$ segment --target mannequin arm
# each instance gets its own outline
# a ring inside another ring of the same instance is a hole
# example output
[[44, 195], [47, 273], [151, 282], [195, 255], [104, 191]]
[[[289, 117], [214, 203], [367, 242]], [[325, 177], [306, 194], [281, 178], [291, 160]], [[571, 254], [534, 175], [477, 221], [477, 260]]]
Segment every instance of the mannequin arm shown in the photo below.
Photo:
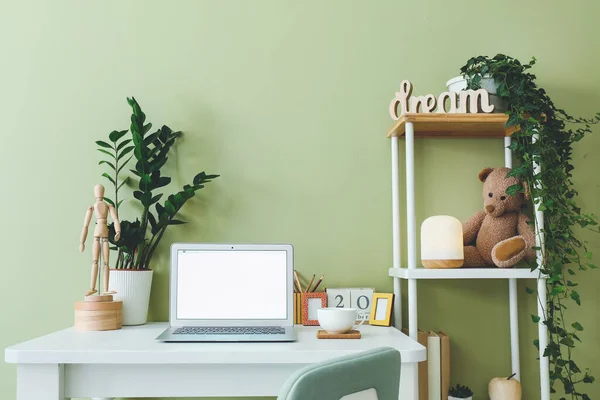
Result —
[[115, 233], [115, 241], [118, 241], [120, 238], [121, 229], [120, 222], [117, 215], [115, 208], [111, 205], [109, 205], [109, 211], [114, 223]]
[[84, 225], [81, 233], [80, 240], [80, 252], [83, 252], [85, 248], [85, 241], [87, 237], [88, 230], [89, 224], [90, 224], [93, 212], [93, 206], [89, 206], [87, 210], [84, 220]]
[[484, 219], [486, 214], [484, 211], [479, 211], [473, 216], [463, 224], [463, 244], [468, 245], [473, 244], [474, 240], [475, 241]]
[[535, 258], [535, 250], [532, 248], [536, 245], [535, 242], [535, 236], [534, 227], [532, 224], [528, 223], [530, 220], [528, 216], [520, 212], [518, 219], [518, 223], [517, 227], [519, 235], [523, 236], [527, 245], [525, 255], [528, 260]]

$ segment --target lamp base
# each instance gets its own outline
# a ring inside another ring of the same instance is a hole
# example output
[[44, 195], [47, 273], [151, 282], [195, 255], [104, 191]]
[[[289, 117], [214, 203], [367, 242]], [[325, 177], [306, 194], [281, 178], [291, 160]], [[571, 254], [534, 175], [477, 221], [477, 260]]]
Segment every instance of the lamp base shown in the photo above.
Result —
[[422, 263], [425, 268], [432, 269], [445, 269], [458, 268], [462, 267], [464, 263], [464, 259], [460, 259], [456, 260], [422, 260]]

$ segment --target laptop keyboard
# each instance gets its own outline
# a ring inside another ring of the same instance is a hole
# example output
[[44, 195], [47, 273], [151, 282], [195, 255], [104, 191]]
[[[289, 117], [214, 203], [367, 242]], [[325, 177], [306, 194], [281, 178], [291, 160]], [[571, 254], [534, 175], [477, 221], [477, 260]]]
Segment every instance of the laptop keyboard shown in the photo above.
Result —
[[187, 335], [202, 335], [206, 334], [221, 335], [236, 335], [269, 334], [274, 335], [281, 334], [285, 334], [285, 328], [276, 326], [268, 326], [266, 327], [181, 327], [176, 329], [172, 334]]

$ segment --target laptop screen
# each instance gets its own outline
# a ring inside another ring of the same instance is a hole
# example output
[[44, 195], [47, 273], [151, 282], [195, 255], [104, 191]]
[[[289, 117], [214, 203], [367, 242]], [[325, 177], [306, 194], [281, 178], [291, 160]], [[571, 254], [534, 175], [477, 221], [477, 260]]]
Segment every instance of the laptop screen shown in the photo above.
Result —
[[287, 318], [287, 290], [286, 263], [287, 255], [285, 250], [178, 250], [177, 295], [176, 313], [178, 319], [211, 320], [281, 320]]

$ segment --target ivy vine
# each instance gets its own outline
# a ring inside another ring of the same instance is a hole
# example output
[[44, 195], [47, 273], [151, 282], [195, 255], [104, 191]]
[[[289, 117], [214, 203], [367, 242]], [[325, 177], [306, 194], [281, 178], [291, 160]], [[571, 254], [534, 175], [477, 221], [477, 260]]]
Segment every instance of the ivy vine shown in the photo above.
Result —
[[[557, 393], [557, 382], [561, 383], [564, 394], [560, 399], [590, 400], [581, 384], [592, 383], [594, 379], [589, 370], [580, 368], [573, 358], [572, 352], [577, 342], [581, 342], [580, 333], [584, 329], [581, 323], [572, 320], [566, 314], [569, 302], [581, 306], [581, 300], [574, 277], [577, 272], [597, 268], [592, 262], [592, 254], [588, 249], [585, 241], [579, 239], [580, 227], [599, 232], [597, 218], [592, 214], [584, 213], [576, 204], [577, 193], [572, 181], [574, 167], [572, 163], [572, 146], [591, 131], [590, 125], [600, 122], [600, 112], [593, 118], [573, 117], [565, 111], [556, 107], [544, 89], [536, 86], [536, 76], [529, 72], [536, 62], [534, 57], [528, 64], [523, 64], [516, 59], [499, 53], [493, 58], [482, 56], [471, 58], [460, 70], [467, 80], [469, 89], [478, 89], [483, 78], [493, 78], [498, 86], [497, 95], [508, 102], [508, 117], [507, 126], [516, 128], [510, 148], [520, 164], [509, 173], [527, 182], [536, 208], [544, 212], [544, 229], [535, 231], [539, 235], [541, 231], [545, 235], [540, 273], [547, 276], [547, 302], [542, 316], [532, 315], [533, 322], [546, 324], [549, 332], [549, 343], [543, 354], [549, 358], [551, 393]], [[508, 194], [513, 194], [522, 188], [517, 185], [508, 189]], [[541, 172], [534, 171], [534, 163], [541, 165]], [[538, 268], [537, 261], [532, 260], [531, 270]], [[527, 288], [527, 293], [536, 294], [533, 289]], [[535, 339], [534, 343], [539, 350], [539, 342]]]

